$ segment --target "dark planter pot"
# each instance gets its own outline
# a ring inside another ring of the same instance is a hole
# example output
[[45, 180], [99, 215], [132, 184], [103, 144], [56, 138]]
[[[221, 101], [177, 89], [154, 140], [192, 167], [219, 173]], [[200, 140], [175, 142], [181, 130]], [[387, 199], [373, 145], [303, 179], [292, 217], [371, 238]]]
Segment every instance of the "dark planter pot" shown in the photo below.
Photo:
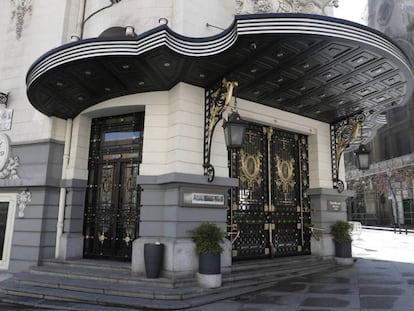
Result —
[[146, 276], [148, 278], [158, 278], [162, 267], [164, 250], [164, 246], [163, 244], [151, 243], [147, 243], [145, 244], [144, 245], [144, 257]]
[[220, 274], [221, 272], [221, 268], [220, 253], [203, 253], [199, 255], [199, 273], [202, 274]]
[[352, 256], [352, 244], [350, 243], [339, 243], [335, 242], [335, 256], [341, 258], [351, 258]]

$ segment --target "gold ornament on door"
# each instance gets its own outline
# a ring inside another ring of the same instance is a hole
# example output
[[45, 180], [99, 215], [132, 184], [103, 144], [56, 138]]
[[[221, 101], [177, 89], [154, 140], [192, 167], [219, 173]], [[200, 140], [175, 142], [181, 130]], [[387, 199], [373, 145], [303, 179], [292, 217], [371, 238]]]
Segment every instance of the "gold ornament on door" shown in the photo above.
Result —
[[294, 165], [295, 161], [294, 159], [286, 160], [282, 159], [281, 160], [279, 156], [276, 156], [276, 165], [278, 178], [276, 181], [276, 185], [280, 187], [281, 186], [284, 193], [286, 193], [293, 189], [295, 187], [294, 172]]
[[247, 182], [248, 187], [253, 188], [256, 186], [254, 185], [260, 186], [262, 181], [262, 177], [260, 173], [262, 155], [259, 151], [255, 154], [246, 154], [244, 150], [241, 150], [240, 155], [241, 170], [243, 174], [239, 177], [242, 182]]

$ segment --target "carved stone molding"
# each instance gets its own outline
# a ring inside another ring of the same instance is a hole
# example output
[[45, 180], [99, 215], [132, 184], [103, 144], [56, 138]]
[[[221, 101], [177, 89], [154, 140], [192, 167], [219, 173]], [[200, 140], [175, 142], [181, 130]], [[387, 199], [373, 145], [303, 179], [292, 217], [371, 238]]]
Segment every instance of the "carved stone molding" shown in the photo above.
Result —
[[17, 168], [19, 165], [19, 158], [16, 156], [13, 157], [11, 154], [10, 142], [8, 137], [6, 134], [0, 133], [0, 179], [18, 179], [19, 177], [17, 174]]
[[31, 193], [28, 191], [24, 190], [17, 195], [18, 213], [18, 217], [20, 218], [24, 217], [24, 211], [27, 205], [27, 203], [31, 202], [32, 196], [31, 198]]
[[305, 13], [312, 14], [327, 15], [326, 8], [334, 6], [338, 7], [339, 0], [236, 0], [236, 14], [270, 13]]
[[12, 5], [14, 6], [14, 10], [12, 12], [12, 16], [11, 20], [16, 22], [16, 39], [20, 39], [21, 37], [22, 32], [24, 23], [24, 20], [26, 13], [32, 14], [32, 0], [11, 0]]
[[17, 173], [17, 168], [20, 164], [20, 161], [18, 157], [16, 156], [12, 157], [9, 157], [9, 158], [5, 166], [1, 172], [0, 170], [0, 179], [19, 179], [19, 177]]

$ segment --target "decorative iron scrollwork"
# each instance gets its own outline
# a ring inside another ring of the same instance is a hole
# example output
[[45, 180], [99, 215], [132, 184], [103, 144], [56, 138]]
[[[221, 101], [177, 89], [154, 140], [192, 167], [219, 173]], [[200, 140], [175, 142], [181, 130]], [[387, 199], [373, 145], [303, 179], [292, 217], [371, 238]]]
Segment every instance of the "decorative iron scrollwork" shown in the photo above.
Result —
[[7, 106], [8, 98], [9, 94], [7, 93], [0, 92], [0, 104], [5, 105]]
[[310, 230], [304, 225], [310, 223], [310, 204], [306, 192], [309, 186], [308, 151], [307, 136], [285, 131], [279, 129], [266, 127], [251, 123], [247, 129], [245, 141], [242, 148], [231, 153], [230, 166], [231, 177], [239, 178], [239, 186], [231, 191], [231, 202], [228, 211], [228, 234], [232, 242], [232, 255], [234, 259], [257, 258], [310, 254]]
[[204, 170], [204, 175], [208, 176], [208, 181], [212, 182], [215, 175], [215, 171], [213, 166], [210, 162], [212, 139], [216, 125], [222, 118], [223, 113], [227, 110], [235, 88], [239, 84], [235, 81], [227, 81], [224, 77], [221, 84], [206, 90], [205, 97], [205, 109], [204, 140], [204, 160], [203, 164]]
[[331, 149], [332, 171], [333, 187], [339, 191], [337, 192], [342, 192], [344, 189], [344, 185], [343, 181], [339, 179], [339, 163], [342, 155], [348, 146], [357, 138], [361, 128], [366, 118], [365, 114], [361, 113], [331, 125]]

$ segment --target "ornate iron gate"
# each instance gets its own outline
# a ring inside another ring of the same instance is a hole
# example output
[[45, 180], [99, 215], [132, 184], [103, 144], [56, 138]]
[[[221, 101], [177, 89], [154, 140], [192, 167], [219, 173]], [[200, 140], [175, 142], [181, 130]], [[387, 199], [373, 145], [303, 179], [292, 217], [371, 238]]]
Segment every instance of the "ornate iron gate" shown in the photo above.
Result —
[[230, 169], [232, 177], [238, 177], [240, 181], [238, 188], [232, 190], [230, 207], [228, 213], [228, 226], [233, 246], [233, 259], [269, 257], [306, 254], [310, 254], [310, 205], [306, 193], [308, 186], [308, 155], [307, 136], [251, 124], [245, 133], [245, 142], [241, 150], [231, 153]]
[[140, 190], [136, 183], [142, 156], [143, 127], [144, 113], [135, 113], [128, 115], [96, 119], [92, 120], [89, 160], [89, 176], [86, 197], [84, 221], [84, 256], [88, 258], [105, 258], [130, 260], [133, 240], [138, 237]]

